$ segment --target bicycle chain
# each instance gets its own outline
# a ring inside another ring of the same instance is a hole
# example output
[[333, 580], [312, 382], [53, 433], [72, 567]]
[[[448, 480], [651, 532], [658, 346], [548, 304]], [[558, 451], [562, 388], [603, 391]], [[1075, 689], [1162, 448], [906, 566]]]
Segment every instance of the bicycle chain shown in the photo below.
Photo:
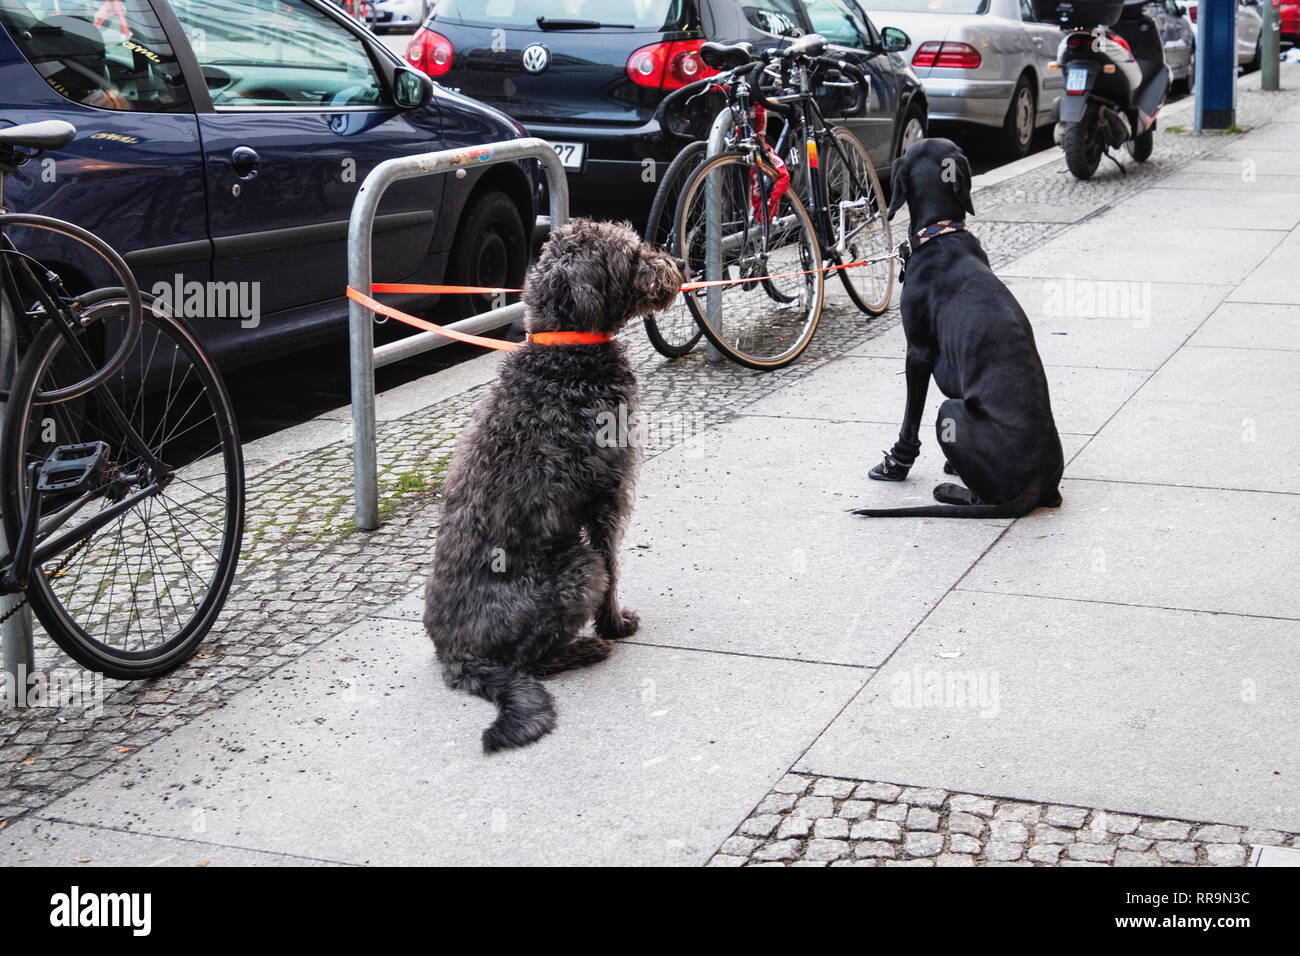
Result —
[[[58, 576], [72, 559], [86, 544], [91, 539], [85, 538], [69, 551], [53, 570], [45, 573], [47, 579]], [[25, 592], [14, 605], [0, 617], [0, 626], [27, 604], [27, 597]]]

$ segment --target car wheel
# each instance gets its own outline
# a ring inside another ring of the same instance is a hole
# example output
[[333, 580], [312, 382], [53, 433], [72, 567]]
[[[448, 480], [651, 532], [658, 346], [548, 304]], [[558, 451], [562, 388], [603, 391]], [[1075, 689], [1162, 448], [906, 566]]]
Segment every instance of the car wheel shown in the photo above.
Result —
[[[525, 230], [517, 207], [509, 197], [498, 191], [489, 191], [473, 199], [462, 215], [448, 267], [450, 282], [457, 285], [499, 288], [519, 288], [522, 284], [529, 259], [529, 247]], [[493, 309], [494, 294], [482, 295], [457, 295], [448, 303], [449, 311], [459, 317], [475, 315]]]
[[899, 136], [898, 148], [894, 158], [894, 163], [905, 154], [910, 147], [925, 136], [925, 121], [924, 114], [915, 107], [910, 107], [903, 123]]
[[1262, 60], [1261, 40], [1257, 39], [1254, 50], [1253, 58], [1245, 64], [1244, 71], [1248, 73], [1257, 71], [1261, 68]]
[[1028, 75], [1022, 75], [1014, 90], [1003, 127], [1002, 144], [1005, 152], [1014, 159], [1027, 155], [1031, 146], [1035, 129], [1036, 111], [1036, 101], [1032, 84]]
[[1182, 83], [1181, 89], [1184, 94], [1189, 94], [1193, 92], [1195, 84], [1196, 72], [1195, 45], [1192, 45], [1187, 68], [1187, 73]]

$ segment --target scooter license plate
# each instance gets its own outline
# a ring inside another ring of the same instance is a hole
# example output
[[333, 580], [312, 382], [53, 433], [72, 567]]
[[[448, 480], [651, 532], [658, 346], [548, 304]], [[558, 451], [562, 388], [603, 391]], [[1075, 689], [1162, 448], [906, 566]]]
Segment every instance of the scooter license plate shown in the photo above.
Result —
[[1080, 67], [1072, 68], [1068, 71], [1066, 89], [1068, 93], [1082, 93], [1086, 91], [1087, 85], [1088, 72], [1086, 68]]

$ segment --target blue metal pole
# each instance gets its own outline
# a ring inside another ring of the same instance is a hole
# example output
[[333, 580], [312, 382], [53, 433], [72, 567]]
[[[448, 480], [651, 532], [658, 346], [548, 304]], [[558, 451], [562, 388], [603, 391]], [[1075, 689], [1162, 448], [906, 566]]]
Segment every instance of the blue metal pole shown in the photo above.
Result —
[[1236, 14], [1237, 0], [1199, 0], [1197, 30], [1197, 73], [1195, 112], [1195, 131], [1199, 132], [1203, 129], [1226, 129], [1235, 124], [1236, 56]]

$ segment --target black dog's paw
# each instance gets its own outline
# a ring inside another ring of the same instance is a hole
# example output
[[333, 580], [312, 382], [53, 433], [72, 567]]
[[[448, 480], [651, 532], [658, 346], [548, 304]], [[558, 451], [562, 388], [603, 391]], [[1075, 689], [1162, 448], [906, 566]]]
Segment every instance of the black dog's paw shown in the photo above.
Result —
[[950, 461], [945, 461], [943, 468], [944, 473], [950, 475], [955, 476], [959, 474]]
[[640, 619], [636, 612], [628, 609], [621, 609], [614, 618], [602, 618], [597, 620], [596, 625], [597, 634], [602, 638], [608, 640], [615, 640], [629, 637], [636, 633], [639, 628]]
[[983, 503], [975, 494], [963, 486], [951, 483], [943, 483], [935, 487], [933, 491], [934, 498], [941, 503], [961, 505], [971, 505]]
[[885, 452], [883, 461], [869, 471], [868, 477], [875, 480], [896, 482], [904, 480], [910, 471], [910, 465], [903, 465], [891, 453]]

